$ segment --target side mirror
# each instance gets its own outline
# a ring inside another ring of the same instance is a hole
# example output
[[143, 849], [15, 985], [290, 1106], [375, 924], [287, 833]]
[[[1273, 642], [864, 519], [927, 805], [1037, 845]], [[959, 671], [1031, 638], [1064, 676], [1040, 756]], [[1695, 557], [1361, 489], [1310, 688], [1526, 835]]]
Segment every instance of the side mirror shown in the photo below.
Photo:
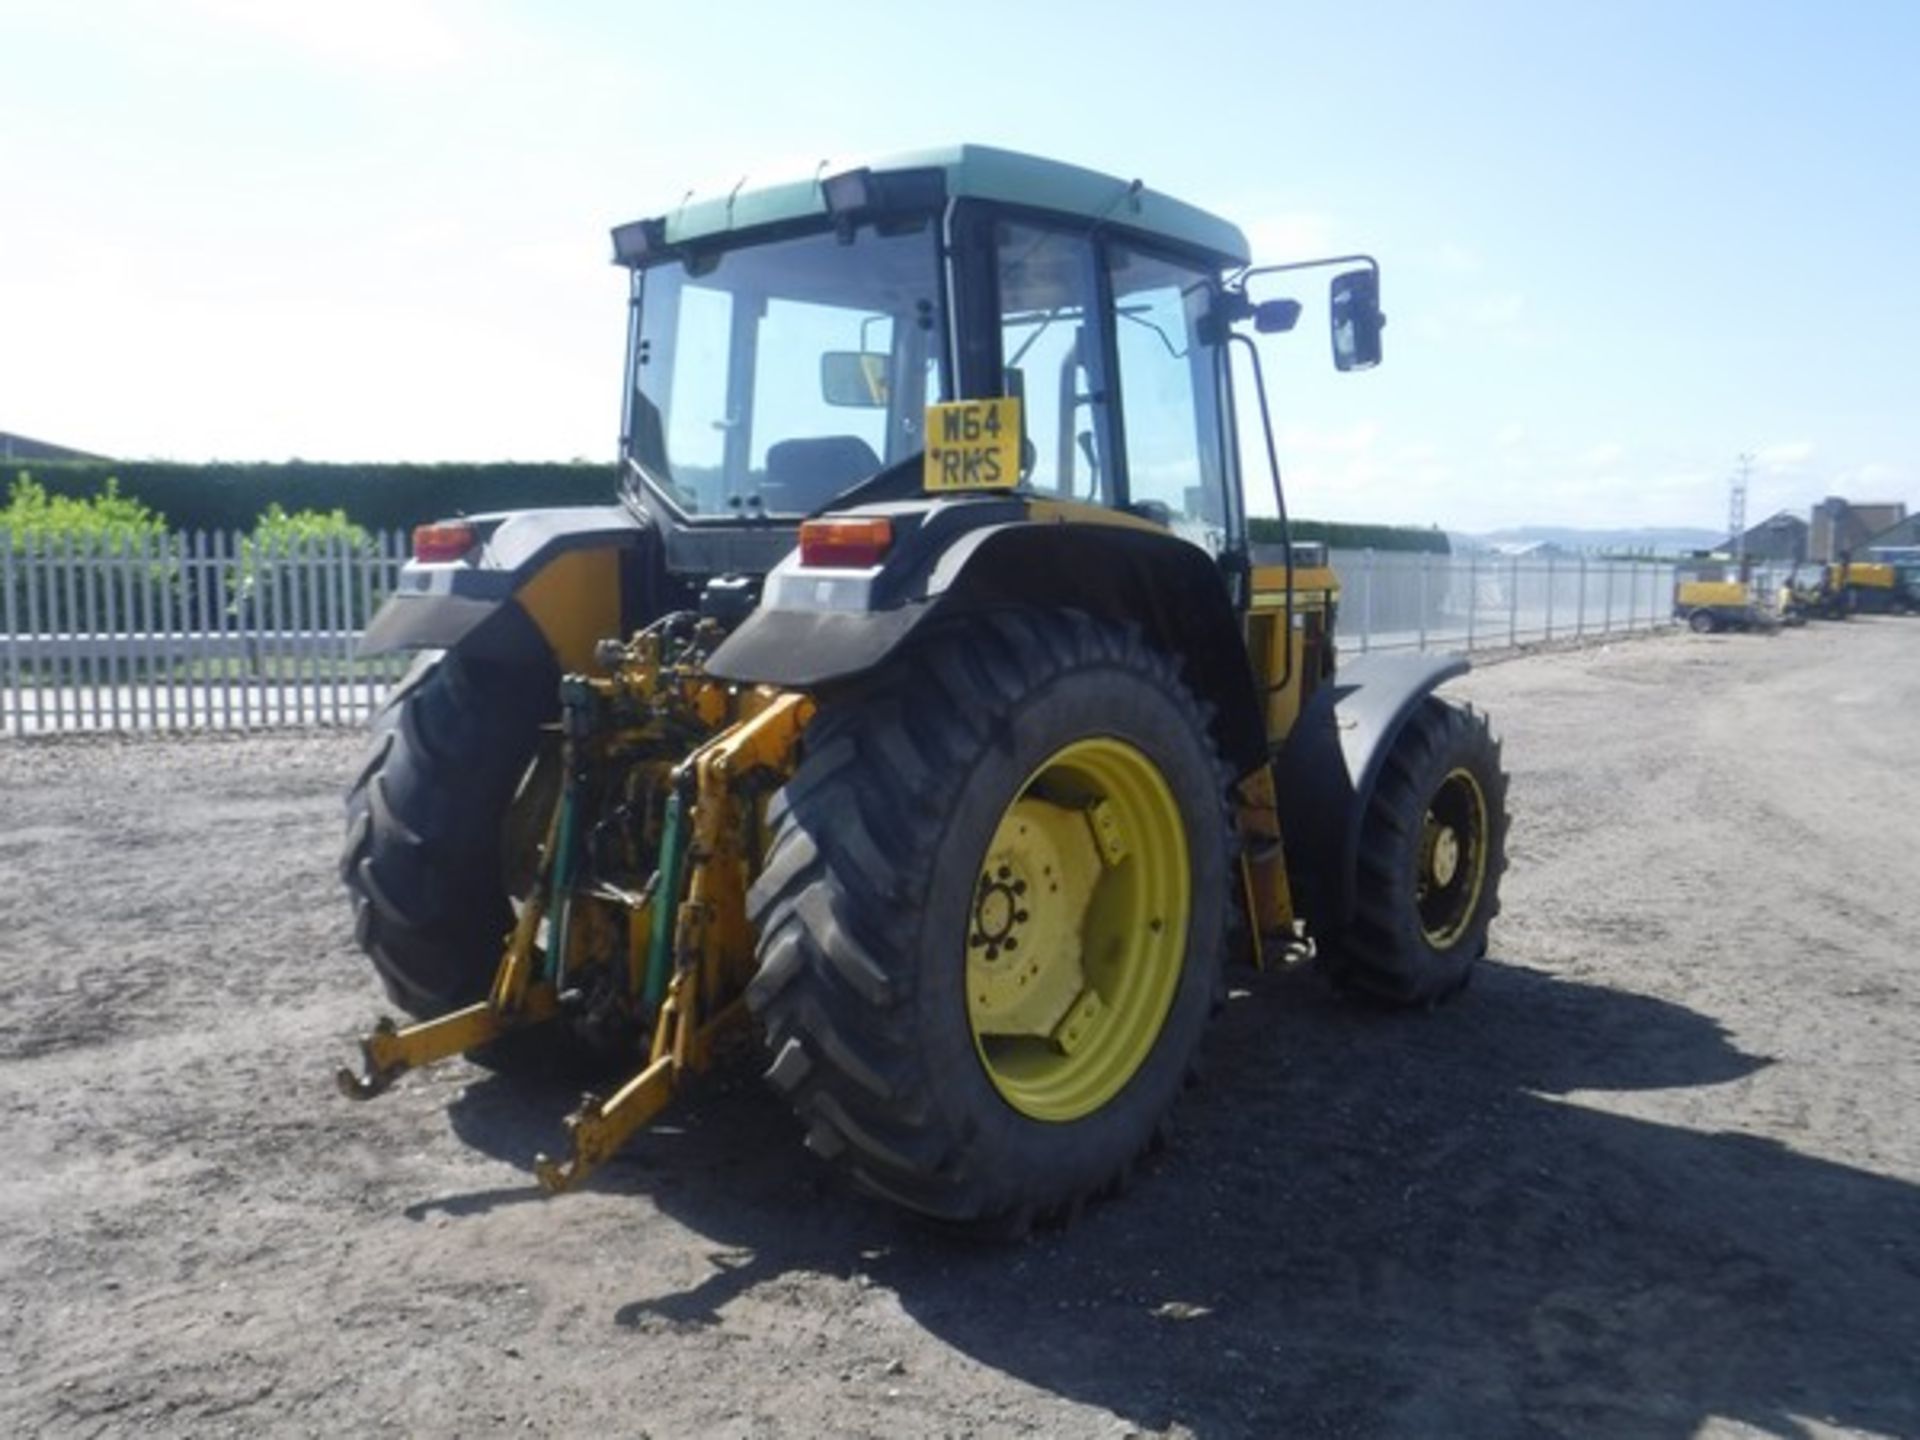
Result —
[[1335, 367], [1342, 372], [1370, 368], [1380, 363], [1382, 356], [1381, 333], [1386, 320], [1379, 307], [1379, 282], [1377, 269], [1367, 268], [1334, 276], [1330, 289], [1331, 337]]
[[853, 352], [824, 352], [821, 356], [821, 391], [824, 402], [830, 406], [853, 408], [886, 408], [890, 397], [888, 373], [890, 358], [886, 353], [857, 351]]

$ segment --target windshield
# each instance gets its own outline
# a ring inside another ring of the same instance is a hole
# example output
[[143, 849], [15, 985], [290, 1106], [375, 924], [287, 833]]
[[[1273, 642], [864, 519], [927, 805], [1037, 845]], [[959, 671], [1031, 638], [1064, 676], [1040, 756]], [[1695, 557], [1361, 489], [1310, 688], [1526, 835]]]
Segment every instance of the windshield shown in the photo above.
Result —
[[919, 452], [924, 406], [943, 397], [939, 251], [930, 219], [907, 233], [818, 233], [662, 263], [641, 272], [639, 326], [630, 358], [626, 448], [651, 488], [686, 516], [726, 518], [791, 517], [809, 514], [883, 467]]

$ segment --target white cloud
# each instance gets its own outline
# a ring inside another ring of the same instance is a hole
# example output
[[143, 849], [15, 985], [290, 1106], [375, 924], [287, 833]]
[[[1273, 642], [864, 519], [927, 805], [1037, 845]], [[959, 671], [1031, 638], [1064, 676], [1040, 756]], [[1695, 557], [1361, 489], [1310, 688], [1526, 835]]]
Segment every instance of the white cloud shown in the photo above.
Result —
[[1874, 460], [1836, 472], [1831, 479], [1834, 492], [1868, 504], [1886, 498], [1903, 498], [1915, 488], [1916, 474], [1913, 468], [1878, 460]]
[[1332, 217], [1321, 213], [1301, 212], [1263, 216], [1243, 225], [1255, 264], [1281, 263], [1329, 254], [1338, 249], [1335, 236], [1338, 227]]
[[1755, 466], [1764, 472], [1779, 473], [1793, 470], [1805, 465], [1817, 451], [1813, 441], [1799, 440], [1762, 446], [1752, 452]]
[[1595, 445], [1580, 453], [1576, 458], [1576, 463], [1590, 469], [1599, 469], [1615, 465], [1625, 454], [1625, 447], [1617, 442], [1607, 442]]
[[1436, 272], [1451, 275], [1463, 275], [1479, 273], [1483, 268], [1482, 258], [1478, 252], [1464, 245], [1448, 242], [1440, 245], [1420, 258]]
[[308, 59], [332, 67], [404, 75], [455, 69], [472, 60], [478, 51], [481, 32], [471, 24], [471, 15], [454, 16], [432, 0], [328, 0], [325, 4], [276, 3], [272, 0], [192, 0], [191, 7], [202, 19], [227, 32], [247, 32], [294, 51]]
[[1379, 438], [1381, 426], [1371, 421], [1360, 421], [1345, 427], [1326, 428], [1303, 425], [1288, 426], [1282, 432], [1283, 450], [1317, 454], [1356, 455], [1371, 452]]
[[1483, 330], [1501, 333], [1512, 333], [1521, 325], [1527, 306], [1525, 296], [1517, 291], [1468, 297], [1464, 313], [1469, 323]]

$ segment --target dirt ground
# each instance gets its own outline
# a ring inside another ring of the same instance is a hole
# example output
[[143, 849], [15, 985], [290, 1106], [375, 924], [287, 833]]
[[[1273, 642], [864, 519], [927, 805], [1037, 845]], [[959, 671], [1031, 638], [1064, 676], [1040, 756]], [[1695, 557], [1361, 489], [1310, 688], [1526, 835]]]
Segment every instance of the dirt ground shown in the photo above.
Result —
[[1920, 1434], [1920, 622], [1867, 619], [1764, 638], [1668, 636], [1488, 665], [1453, 688], [1494, 713], [1513, 775], [1512, 863], [1492, 957], [1467, 995], [1434, 1015], [1386, 1017], [1339, 1000], [1310, 971], [1240, 977], [1172, 1146], [1133, 1190], [1068, 1231], [985, 1249], [933, 1237], [825, 1173], [747, 1060], [707, 1079], [582, 1195], [541, 1201], [527, 1166], [574, 1097], [450, 1064], [365, 1107], [338, 1098], [329, 1075], [381, 1001], [354, 949], [333, 863], [353, 735], [0, 744], [0, 1424], [9, 1434], [459, 1434], [1108, 1436]]

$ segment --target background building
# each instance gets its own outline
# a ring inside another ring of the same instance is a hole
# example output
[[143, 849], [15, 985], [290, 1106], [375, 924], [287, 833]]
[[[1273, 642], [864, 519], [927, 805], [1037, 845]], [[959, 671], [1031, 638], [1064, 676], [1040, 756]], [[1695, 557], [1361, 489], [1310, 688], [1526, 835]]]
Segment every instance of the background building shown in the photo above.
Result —
[[1902, 502], [1882, 502], [1859, 505], [1834, 495], [1813, 508], [1807, 559], [1828, 562], [1857, 551], [1862, 553], [1877, 536], [1899, 525], [1907, 519], [1907, 506]]

